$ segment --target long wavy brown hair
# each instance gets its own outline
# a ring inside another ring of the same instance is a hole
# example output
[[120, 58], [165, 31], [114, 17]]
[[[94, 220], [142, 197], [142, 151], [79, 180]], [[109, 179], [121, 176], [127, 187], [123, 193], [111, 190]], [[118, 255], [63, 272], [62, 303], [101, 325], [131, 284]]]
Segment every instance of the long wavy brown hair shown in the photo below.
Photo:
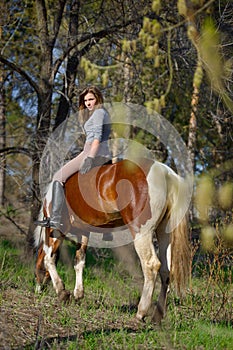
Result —
[[84, 123], [89, 118], [90, 114], [88, 110], [85, 105], [85, 97], [88, 93], [92, 93], [95, 96], [96, 100], [96, 108], [101, 108], [103, 104], [104, 100], [103, 101], [103, 96], [100, 90], [95, 86], [89, 86], [91, 87], [87, 87], [80, 93], [79, 98], [79, 114], [81, 122]]

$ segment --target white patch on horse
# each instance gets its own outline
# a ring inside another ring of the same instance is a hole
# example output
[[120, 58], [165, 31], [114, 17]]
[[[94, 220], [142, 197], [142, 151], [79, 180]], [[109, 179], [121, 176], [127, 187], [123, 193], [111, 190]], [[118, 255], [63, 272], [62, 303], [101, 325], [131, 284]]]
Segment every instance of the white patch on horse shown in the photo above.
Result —
[[74, 295], [75, 299], [78, 299], [83, 298], [84, 294], [83, 281], [83, 272], [85, 265], [85, 259], [84, 259], [80, 261], [75, 265], [74, 264], [74, 268], [76, 275], [76, 279], [74, 291]]
[[36, 294], [40, 294], [42, 291], [42, 289], [41, 284], [36, 283], [35, 292]]
[[[64, 290], [64, 285], [56, 269], [56, 265], [55, 262], [56, 258], [56, 254], [52, 254], [53, 252], [53, 246], [48, 247], [46, 244], [44, 244], [43, 249], [45, 253], [44, 261], [45, 267], [48, 271], [50, 275], [54, 288], [57, 294], [63, 290]], [[56, 240], [56, 238], [52, 238], [54, 239], [55, 242]]]
[[45, 228], [43, 228], [39, 226], [37, 226], [34, 231], [34, 247], [39, 247], [39, 246], [43, 241], [44, 243], [45, 237]]
[[161, 265], [161, 264], [155, 252], [154, 247], [152, 240], [153, 230], [146, 233], [143, 229], [141, 232], [136, 235], [134, 242], [135, 249], [139, 257], [141, 264], [142, 269], [144, 276], [144, 284], [143, 289], [140, 300], [136, 317], [141, 321], [146, 315], [151, 305], [152, 296], [153, 294], [156, 277]]
[[44, 243], [43, 248], [44, 251], [46, 256], [51, 256], [52, 254], [52, 249], [53, 249], [51, 245], [50, 247], [48, 246]]
[[167, 257], [167, 266], [170, 272], [171, 268], [171, 244], [169, 244], [167, 250], [166, 259]]
[[155, 162], [152, 166], [147, 176], [148, 187], [148, 191], [150, 200], [151, 215], [151, 219], [146, 223], [146, 226], [151, 225], [156, 229], [166, 210], [167, 190], [167, 184], [166, 179], [167, 173], [167, 169], [163, 167], [161, 163]]

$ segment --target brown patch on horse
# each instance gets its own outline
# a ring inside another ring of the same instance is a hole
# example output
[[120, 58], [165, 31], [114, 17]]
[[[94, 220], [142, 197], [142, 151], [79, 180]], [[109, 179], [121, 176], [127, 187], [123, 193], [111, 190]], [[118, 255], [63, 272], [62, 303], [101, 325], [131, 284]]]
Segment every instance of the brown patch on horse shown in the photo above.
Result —
[[77, 173], [71, 176], [65, 184], [65, 189], [67, 201], [70, 208], [74, 215], [74, 226], [85, 230], [90, 225], [99, 228], [114, 228], [126, 225], [130, 225], [134, 230], [138, 230], [151, 216], [149, 203], [148, 186], [146, 177], [152, 163], [149, 159], [139, 165], [128, 160], [124, 160], [117, 163], [93, 168], [91, 171], [84, 175]]
[[118, 193], [119, 195], [117, 200], [118, 206], [120, 209], [121, 216], [123, 217], [124, 223], [128, 225], [135, 234], [140, 228], [151, 216], [151, 212], [149, 202], [148, 185], [146, 177], [148, 173], [149, 167], [148, 168], [149, 163], [144, 163], [143, 167], [140, 166], [130, 161], [126, 161], [126, 163], [121, 163], [118, 169], [118, 179], [120, 179], [118, 185]]
[[43, 249], [43, 245], [41, 244], [42, 245], [38, 248], [37, 257], [36, 265], [35, 270], [36, 276], [36, 280], [38, 284], [42, 283], [44, 279], [46, 274], [46, 270], [44, 266], [44, 259], [45, 253]]

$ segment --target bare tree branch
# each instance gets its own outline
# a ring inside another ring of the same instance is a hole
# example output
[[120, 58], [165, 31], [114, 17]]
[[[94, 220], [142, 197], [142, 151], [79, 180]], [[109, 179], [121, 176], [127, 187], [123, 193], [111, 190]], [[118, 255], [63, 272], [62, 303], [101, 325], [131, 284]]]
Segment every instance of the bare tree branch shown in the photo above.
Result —
[[68, 56], [72, 50], [78, 46], [79, 45], [87, 41], [88, 42], [85, 46], [85, 47], [80, 50], [80, 56], [90, 49], [93, 46], [97, 44], [95, 43], [106, 37], [110, 34], [117, 32], [115, 31], [117, 30], [128, 27], [130, 25], [136, 23], [138, 23], [139, 19], [143, 20], [143, 16], [139, 16], [141, 17], [135, 18], [124, 23], [124, 26], [121, 24], [114, 25], [105, 29], [103, 29], [95, 33], [88, 33], [84, 34], [72, 45], [64, 52], [62, 56], [55, 61], [53, 70], [54, 72], [54, 76], [59, 69], [61, 65]]
[[29, 149], [22, 147], [5, 147], [7, 148], [0, 149], [0, 154], [3, 153], [6, 155], [13, 154], [24, 154], [31, 158], [31, 153]]
[[16, 227], [20, 232], [22, 234], [26, 236], [27, 234], [27, 232], [22, 229], [22, 227], [16, 223], [14, 219], [7, 214], [1, 211], [0, 210], [0, 214], [6, 218], [8, 220], [15, 226], [16, 226]]
[[35, 91], [39, 96], [41, 92], [39, 87], [37, 83], [19, 66], [16, 64], [10, 61], [5, 57], [1, 54], [0, 55], [0, 62], [1, 62], [9, 67], [9, 68], [18, 73], [27, 80], [30, 85]]

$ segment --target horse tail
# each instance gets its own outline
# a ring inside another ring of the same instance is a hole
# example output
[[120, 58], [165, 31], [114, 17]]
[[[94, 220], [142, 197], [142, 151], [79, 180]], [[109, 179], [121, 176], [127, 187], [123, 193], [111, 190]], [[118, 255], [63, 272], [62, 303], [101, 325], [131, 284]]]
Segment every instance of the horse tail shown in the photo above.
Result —
[[[45, 228], [38, 226], [37, 226], [34, 231], [34, 235], [33, 233], [34, 239], [34, 247], [37, 248], [41, 245], [41, 243], [45, 241]], [[40, 220], [44, 219], [43, 218], [43, 207], [42, 207], [39, 213], [38, 218]]]
[[187, 287], [190, 282], [191, 272], [191, 247], [189, 239], [189, 224], [188, 215], [187, 194], [188, 189], [187, 182], [183, 179], [176, 175], [174, 180], [173, 176], [173, 187], [172, 185], [170, 196], [171, 201], [169, 225], [168, 227], [171, 234], [171, 280], [173, 284], [178, 295], [180, 296], [184, 295]]
[[180, 296], [184, 295], [188, 284], [190, 282], [191, 268], [191, 254], [189, 241], [188, 236], [188, 224], [187, 215], [185, 215], [178, 225], [173, 229], [171, 237], [171, 279], [178, 295]]
[[[38, 220], [42, 221], [45, 216], [47, 217], [49, 212], [49, 203], [51, 202], [52, 196], [52, 183], [53, 185], [52, 181], [48, 186], [45, 199], [44, 200], [39, 212], [38, 216]], [[34, 231], [34, 247], [37, 248], [45, 241], [45, 228], [38, 226], [37, 226]]]

